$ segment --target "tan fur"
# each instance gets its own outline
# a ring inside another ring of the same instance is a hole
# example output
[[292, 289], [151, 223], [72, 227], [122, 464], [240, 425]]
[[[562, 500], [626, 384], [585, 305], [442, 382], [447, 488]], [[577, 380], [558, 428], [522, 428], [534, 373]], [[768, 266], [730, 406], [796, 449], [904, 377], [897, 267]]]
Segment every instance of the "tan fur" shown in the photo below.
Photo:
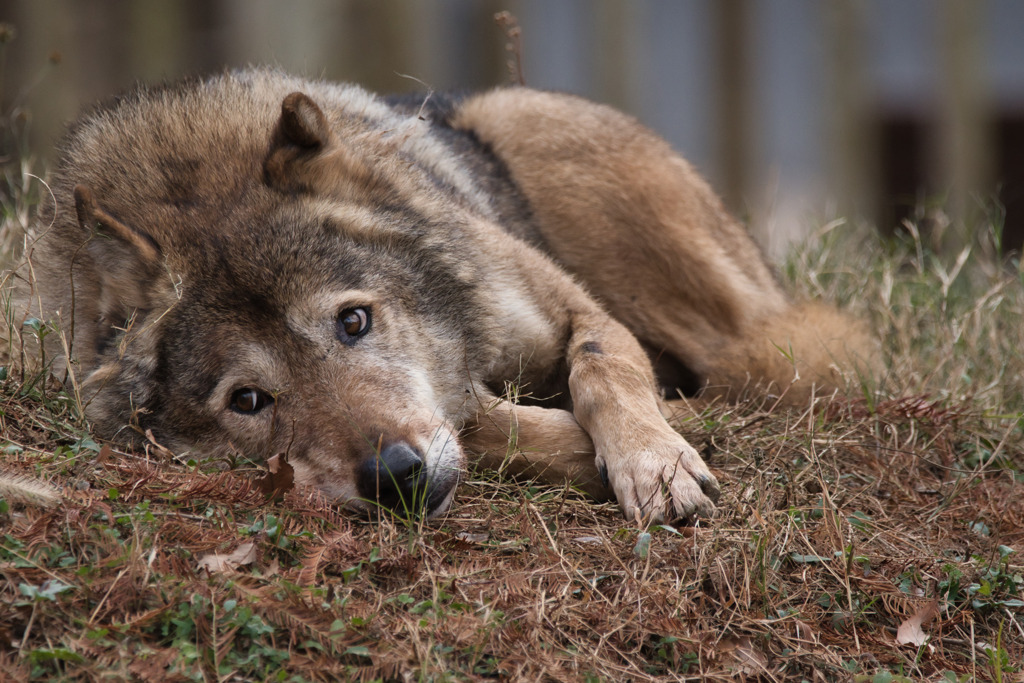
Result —
[[65, 142], [55, 180], [56, 214], [42, 216], [29, 254], [37, 282], [22, 268], [18, 299], [26, 313], [55, 320], [72, 339], [72, 370], [81, 378], [87, 414], [101, 435], [132, 441], [148, 429], [167, 445], [209, 453], [289, 454], [298, 482], [313, 484], [359, 508], [369, 496], [389, 505], [387, 475], [413, 462], [395, 485], [405, 497], [425, 486], [428, 512], [436, 515], [449, 505], [465, 447], [484, 465], [555, 482], [570, 481], [596, 497], [615, 496], [628, 518], [654, 520], [711, 513], [719, 486], [697, 453], [661, 416], [659, 387], [727, 394], [760, 385], [800, 403], [813, 391], [835, 391], [870, 344], [843, 315], [821, 306], [790, 303], [751, 242], [699, 176], [660, 139], [623, 114], [574, 97], [514, 88], [438, 105], [390, 105], [359, 90], [255, 69], [134, 95], [80, 119]]
[[539, 227], [557, 260], [655, 353], [671, 352], [705, 379], [708, 392], [726, 394], [748, 384], [785, 392], [792, 403], [804, 403], [813, 385], [828, 393], [843, 384], [842, 372], [851, 370], [871, 354], [872, 344], [854, 321], [822, 306], [791, 304], [769, 271], [752, 241], [728, 213], [703, 179], [662, 140], [619, 111], [566, 95], [517, 89], [495, 91], [472, 99], [461, 108], [455, 124], [474, 131], [502, 157], [529, 200]]

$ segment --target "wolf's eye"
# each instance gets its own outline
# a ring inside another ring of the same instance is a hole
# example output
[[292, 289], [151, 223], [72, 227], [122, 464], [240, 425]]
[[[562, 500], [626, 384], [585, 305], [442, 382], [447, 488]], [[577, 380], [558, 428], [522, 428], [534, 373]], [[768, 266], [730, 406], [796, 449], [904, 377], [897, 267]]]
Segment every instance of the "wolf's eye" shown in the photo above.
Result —
[[262, 391], [251, 387], [247, 387], [235, 391], [231, 398], [231, 402], [230, 407], [237, 412], [247, 414], [257, 413], [270, 404], [274, 402], [274, 398]]
[[366, 334], [370, 327], [371, 318], [369, 309], [362, 307], [356, 307], [342, 310], [337, 318], [336, 329], [336, 334], [339, 340], [348, 343], [353, 343], [357, 338]]

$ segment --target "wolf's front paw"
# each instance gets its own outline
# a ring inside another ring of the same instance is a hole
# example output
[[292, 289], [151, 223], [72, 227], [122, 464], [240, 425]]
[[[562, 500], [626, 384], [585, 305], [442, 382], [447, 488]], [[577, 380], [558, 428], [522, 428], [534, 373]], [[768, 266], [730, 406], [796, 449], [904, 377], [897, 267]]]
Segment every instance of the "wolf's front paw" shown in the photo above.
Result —
[[657, 523], [711, 515], [720, 494], [718, 483], [696, 451], [681, 437], [674, 433], [661, 443], [646, 446], [627, 455], [622, 453], [597, 453], [596, 463], [600, 473], [614, 492], [626, 518], [641, 523]]

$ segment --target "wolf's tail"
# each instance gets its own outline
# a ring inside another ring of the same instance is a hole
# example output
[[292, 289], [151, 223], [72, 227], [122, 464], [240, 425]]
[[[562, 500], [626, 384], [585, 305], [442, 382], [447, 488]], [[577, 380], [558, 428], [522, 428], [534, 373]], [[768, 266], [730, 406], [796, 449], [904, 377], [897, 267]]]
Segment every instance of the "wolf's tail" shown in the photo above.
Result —
[[780, 397], [788, 405], [804, 405], [814, 396], [826, 396], [836, 391], [847, 392], [873, 386], [880, 376], [880, 355], [877, 341], [871, 336], [863, 323], [831, 307], [816, 303], [791, 305], [781, 312], [749, 325], [741, 335], [725, 343], [715, 359], [707, 380], [706, 395], [719, 395], [735, 399], [754, 391]]

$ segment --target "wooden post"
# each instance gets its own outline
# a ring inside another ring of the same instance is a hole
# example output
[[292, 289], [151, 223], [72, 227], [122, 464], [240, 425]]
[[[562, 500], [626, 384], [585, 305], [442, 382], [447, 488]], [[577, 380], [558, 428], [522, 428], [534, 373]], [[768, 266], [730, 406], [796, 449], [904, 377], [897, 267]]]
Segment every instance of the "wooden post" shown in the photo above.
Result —
[[591, 46], [594, 56], [593, 62], [596, 79], [596, 98], [603, 102], [627, 111], [632, 103], [631, 78], [633, 74], [632, 50], [635, 40], [632, 29], [634, 13], [638, 10], [633, 4], [619, 0], [598, 0], [595, 4], [595, 29]]
[[981, 46], [981, 24], [986, 3], [982, 0], [943, 0], [941, 4], [938, 41], [941, 52], [943, 78], [940, 121], [940, 187], [948, 190], [947, 208], [959, 243], [968, 239], [984, 209], [983, 203], [995, 196], [994, 187], [991, 183], [992, 167], [992, 152], [988, 128], [989, 108], [983, 81]]
[[831, 0], [823, 9], [828, 53], [826, 97], [827, 137], [830, 142], [829, 159], [829, 190], [835, 193], [836, 207], [839, 216], [853, 218], [858, 215], [874, 216], [878, 214], [878, 198], [869, 179], [877, 174], [875, 167], [875, 140], [869, 119], [868, 89], [866, 85], [864, 45], [865, 23], [865, 5], [863, 0]]
[[717, 75], [716, 117], [717, 123], [716, 137], [717, 187], [731, 210], [740, 215], [744, 215], [743, 205], [748, 186], [753, 151], [750, 121], [751, 102], [750, 63], [751, 48], [748, 27], [750, 12], [749, 0], [717, 0], [714, 4], [715, 36]]

